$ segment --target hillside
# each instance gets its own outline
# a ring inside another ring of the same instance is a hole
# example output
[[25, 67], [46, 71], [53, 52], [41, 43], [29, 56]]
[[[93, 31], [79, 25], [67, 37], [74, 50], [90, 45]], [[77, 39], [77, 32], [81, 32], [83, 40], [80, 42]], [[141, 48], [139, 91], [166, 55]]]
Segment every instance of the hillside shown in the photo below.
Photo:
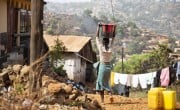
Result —
[[[180, 13], [179, 15], [180, 2], [163, 1], [151, 0], [138, 0], [134, 1], [130, 0], [112, 0], [112, 6], [110, 1], [98, 0], [91, 0], [91, 2], [84, 3], [47, 3], [44, 14], [45, 18], [44, 29], [48, 34], [59, 35], [59, 34], [66, 35], [77, 35], [88, 36], [92, 37], [93, 49], [96, 50], [95, 42], [94, 36], [96, 36], [96, 31], [98, 22], [116, 22], [117, 26], [115, 46], [116, 57], [120, 58], [121, 54], [121, 48], [122, 42], [126, 42], [126, 54], [130, 55], [133, 54], [139, 54], [145, 51], [149, 51], [148, 49], [156, 47], [159, 42], [161, 42], [158, 36], [163, 36], [167, 37], [171, 49], [173, 50], [176, 45], [175, 42], [176, 40], [180, 39]], [[113, 8], [114, 13], [111, 12]], [[113, 19], [113, 14], [115, 15]]]
[[160, 34], [164, 34], [168, 35], [172, 37], [180, 38], [180, 21], [180, 12], [179, 14], [180, 6], [180, 2], [175, 2], [177, 3], [171, 2], [166, 2], [161, 0], [161, 2], [156, 0], [138, 0], [134, 1], [130, 0], [113, 0], [112, 4], [113, 8], [111, 5], [110, 1], [98, 0], [92, 0], [91, 2], [83, 3], [67, 3], [63, 4], [53, 3], [47, 3], [45, 11], [45, 13], [48, 12], [59, 14], [63, 14], [72, 15], [82, 16], [85, 9], [86, 11], [87, 9], [92, 11], [92, 16], [101, 19], [106, 16], [111, 22], [113, 13], [112, 12], [112, 8], [115, 16], [115, 20], [116, 18], [120, 24], [126, 23], [130, 21], [135, 22], [139, 28], [140, 27], [147, 28], [156, 32]]

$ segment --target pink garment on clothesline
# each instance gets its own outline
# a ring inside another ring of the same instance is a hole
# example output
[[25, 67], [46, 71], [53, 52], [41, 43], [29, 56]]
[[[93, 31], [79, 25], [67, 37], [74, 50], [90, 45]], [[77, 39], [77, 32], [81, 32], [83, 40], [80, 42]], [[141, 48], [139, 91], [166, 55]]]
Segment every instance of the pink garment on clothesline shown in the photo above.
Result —
[[162, 68], [160, 77], [161, 85], [162, 86], [168, 86], [169, 84], [170, 79], [169, 76], [169, 67], [163, 69]]

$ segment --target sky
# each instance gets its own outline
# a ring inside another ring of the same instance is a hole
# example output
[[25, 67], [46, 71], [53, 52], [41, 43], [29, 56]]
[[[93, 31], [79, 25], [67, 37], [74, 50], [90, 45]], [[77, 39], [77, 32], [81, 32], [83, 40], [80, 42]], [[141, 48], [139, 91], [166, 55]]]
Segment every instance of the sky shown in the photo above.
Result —
[[76, 2], [86, 2], [91, 0], [46, 0], [44, 1], [51, 2], [58, 2], [63, 3]]

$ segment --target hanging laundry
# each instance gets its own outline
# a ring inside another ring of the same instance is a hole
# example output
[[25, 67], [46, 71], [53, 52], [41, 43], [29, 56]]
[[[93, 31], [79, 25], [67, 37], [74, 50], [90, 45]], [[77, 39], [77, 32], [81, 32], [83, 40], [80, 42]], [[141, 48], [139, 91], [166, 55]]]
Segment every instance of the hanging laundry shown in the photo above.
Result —
[[154, 77], [156, 77], [156, 72], [149, 72], [151, 73], [146, 73], [147, 84], [150, 85], [154, 84], [153, 83]]
[[151, 78], [153, 79], [150, 80], [151, 86], [152, 89], [154, 85], [154, 79], [156, 78], [157, 74], [157, 72], [151, 72], [152, 76]]
[[132, 75], [129, 74], [127, 77], [127, 81], [126, 85], [129, 86], [133, 85], [131, 84], [132, 82]]
[[176, 74], [177, 80], [180, 80], [180, 61], [178, 61], [177, 64], [177, 69]]
[[128, 76], [128, 74], [120, 74], [120, 84], [125, 85], [126, 85]]
[[160, 85], [160, 80], [161, 70], [158, 70], [156, 73], [155, 78], [154, 76], [153, 81], [152, 88], [155, 87], [159, 87]]
[[168, 86], [169, 84], [170, 79], [169, 78], [169, 67], [162, 69], [160, 77], [161, 86]]
[[128, 74], [115, 73], [114, 78], [114, 82], [115, 84], [119, 84], [119, 83], [123, 85], [126, 85], [128, 76]]
[[114, 84], [119, 84], [120, 82], [120, 73], [114, 73]]
[[152, 74], [153, 78], [157, 76], [157, 72], [155, 71], [156, 72], [152, 72]]
[[139, 82], [142, 89], [143, 89], [147, 88], [148, 78], [148, 74], [140, 74], [139, 77]]
[[151, 86], [153, 83], [153, 79], [156, 75], [156, 72], [152, 72], [150, 73], [140, 74], [139, 76], [139, 80], [141, 88], [144, 89], [148, 87], [146, 86], [150, 87], [151, 87]]
[[139, 75], [132, 75], [132, 87], [133, 87], [137, 88], [139, 83]]
[[172, 64], [169, 68], [169, 76], [170, 80], [169, 85], [173, 84], [176, 80], [176, 70], [173, 66]]

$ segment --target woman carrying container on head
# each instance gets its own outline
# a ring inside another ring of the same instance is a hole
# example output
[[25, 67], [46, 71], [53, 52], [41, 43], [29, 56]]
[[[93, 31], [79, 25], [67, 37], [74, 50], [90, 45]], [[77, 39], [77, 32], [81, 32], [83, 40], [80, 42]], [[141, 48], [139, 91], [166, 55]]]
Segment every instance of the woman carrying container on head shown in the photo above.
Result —
[[99, 28], [101, 28], [101, 27], [98, 28], [98, 34], [96, 37], [96, 44], [98, 48], [99, 51], [100, 61], [98, 72], [98, 74], [96, 84], [96, 91], [100, 92], [101, 100], [102, 103], [104, 103], [104, 90], [109, 91], [107, 92], [111, 93], [111, 89], [109, 83], [110, 75], [112, 67], [111, 61], [112, 53], [112, 47], [114, 39], [114, 37], [109, 38], [106, 36], [105, 36], [101, 39], [99, 36], [100, 31], [102, 31]]

